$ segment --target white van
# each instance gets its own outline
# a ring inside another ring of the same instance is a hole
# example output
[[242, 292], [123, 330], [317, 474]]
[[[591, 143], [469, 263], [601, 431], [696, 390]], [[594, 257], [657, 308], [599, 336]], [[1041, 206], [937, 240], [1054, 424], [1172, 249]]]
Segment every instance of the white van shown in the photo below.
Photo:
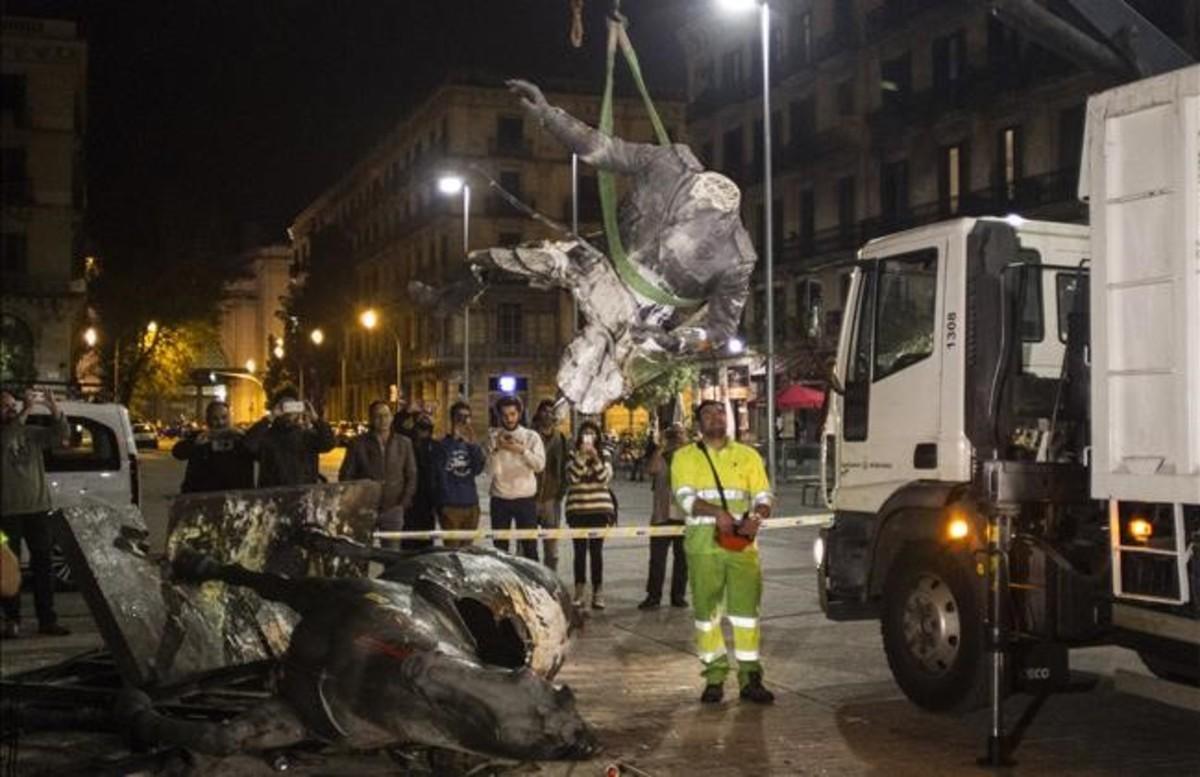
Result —
[[[139, 505], [141, 494], [138, 460], [129, 414], [124, 406], [117, 404], [96, 404], [73, 401], [62, 401], [57, 404], [67, 416], [72, 446], [47, 452], [46, 473], [53, 508], [62, 508], [80, 505], [86, 497], [94, 497], [116, 505], [131, 504]], [[27, 423], [45, 425], [51, 423], [48, 411], [39, 404], [27, 418]]]

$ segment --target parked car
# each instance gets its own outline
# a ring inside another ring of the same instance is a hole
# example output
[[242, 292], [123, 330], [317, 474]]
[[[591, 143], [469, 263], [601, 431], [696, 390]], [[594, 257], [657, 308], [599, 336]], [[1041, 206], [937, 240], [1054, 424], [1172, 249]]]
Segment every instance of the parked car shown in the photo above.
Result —
[[132, 424], [133, 436], [136, 447], [140, 449], [144, 448], [157, 449], [159, 436], [158, 431], [153, 423], [144, 421], [139, 421]]
[[[115, 505], [140, 504], [141, 494], [139, 463], [132, 425], [126, 407], [115, 404], [99, 404], [71, 401], [57, 403], [66, 415], [70, 432], [71, 447], [47, 452], [45, 461], [47, 480], [53, 506], [59, 508], [78, 506], [86, 499], [99, 499]], [[74, 588], [71, 573], [58, 546], [53, 551], [54, 572], [60, 588], [67, 589]], [[48, 425], [51, 417], [43, 406], [33, 408], [26, 423]]]

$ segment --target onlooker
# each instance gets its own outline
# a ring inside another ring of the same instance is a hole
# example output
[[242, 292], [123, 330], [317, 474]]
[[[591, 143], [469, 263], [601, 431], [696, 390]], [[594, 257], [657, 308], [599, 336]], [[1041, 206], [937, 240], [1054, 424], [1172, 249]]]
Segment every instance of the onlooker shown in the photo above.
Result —
[[[651, 537], [649, 566], [646, 598], [637, 606], [644, 611], [660, 607], [668, 552], [673, 553], [673, 560], [670, 593], [671, 606], [686, 607], [687, 567], [682, 535], [674, 536]], [[676, 424], [666, 431], [664, 447], [655, 446], [651, 452], [647, 471], [652, 479], [652, 511], [650, 522], [652, 526], [680, 526], [684, 525], [670, 485], [670, 462], [676, 449], [682, 446], [685, 440], [683, 426]]]
[[[44, 470], [44, 450], [65, 447], [69, 444], [69, 429], [65, 416], [56, 403], [51, 391], [37, 393], [27, 389], [20, 411], [15, 395], [8, 390], [0, 393], [0, 528], [7, 537], [13, 554], [19, 557], [22, 538], [29, 552], [34, 582], [34, 598], [40, 635], [64, 636], [70, 632], [58, 623], [53, 604], [54, 580], [52, 565], [53, 531], [48, 513], [52, 507]], [[20, 592], [2, 600], [5, 620], [1, 634], [6, 639], [20, 636]], [[48, 428], [24, 423], [31, 409], [38, 403], [43, 404], [52, 414], [52, 424]]]
[[[545, 466], [537, 476], [538, 488], [536, 500], [537, 523], [540, 528], [557, 529], [561, 523], [562, 501], [566, 485], [565, 479], [567, 459], [570, 451], [570, 444], [566, 436], [557, 428], [553, 400], [546, 399], [539, 403], [534, 419], [534, 427], [541, 437], [545, 456]], [[543, 562], [551, 570], [557, 571], [558, 559], [558, 539], [547, 538], [542, 540]]]
[[299, 401], [293, 389], [285, 388], [275, 396], [270, 414], [252, 426], [243, 437], [244, 447], [259, 461], [258, 488], [312, 484], [319, 482], [318, 455], [333, 449], [336, 441], [331, 427], [319, 417], [311, 403]]
[[[435, 468], [439, 485], [437, 499], [440, 526], [444, 530], [474, 530], [478, 528], [480, 510], [476, 479], [484, 468], [485, 456], [481, 447], [476, 442], [471, 423], [471, 411], [468, 403], [459, 401], [450, 408], [451, 430], [435, 448]], [[445, 540], [445, 547], [458, 547], [472, 544], [470, 540]]]
[[[567, 465], [566, 519], [570, 528], [599, 528], [611, 525], [615, 521], [616, 510], [610, 486], [613, 475], [611, 458], [604, 453], [600, 444], [600, 429], [594, 422], [584, 421], [580, 426], [576, 444]], [[606, 608], [602, 592], [603, 578], [603, 538], [573, 538], [574, 558], [575, 604], [582, 607], [586, 602], [588, 561], [589, 554], [592, 589], [591, 608], [599, 610]]]
[[[417, 485], [412, 504], [405, 516], [404, 527], [406, 531], [433, 531], [436, 527], [437, 496], [439, 489], [438, 475], [434, 459], [436, 444], [432, 438], [434, 425], [432, 419], [426, 412], [414, 413], [412, 443], [415, 454], [417, 470]], [[401, 542], [401, 548], [410, 550], [431, 547], [435, 544], [432, 539], [406, 539]]]
[[[381, 489], [378, 511], [377, 526], [380, 531], [400, 531], [405, 525], [405, 510], [410, 507], [417, 489], [417, 465], [412, 443], [407, 437], [392, 430], [393, 414], [387, 402], [378, 399], [369, 406], [370, 429], [357, 437], [347, 446], [346, 453], [338, 475], [339, 481], [366, 479], [380, 481]], [[383, 540], [383, 547], [398, 547], [399, 543], [393, 540]]]
[[[537, 527], [536, 508], [537, 482], [536, 474], [545, 468], [545, 454], [541, 436], [536, 432], [521, 425], [522, 403], [516, 396], [503, 396], [496, 404], [496, 413], [501, 425], [491, 430], [487, 450], [487, 468], [492, 477], [490, 496], [491, 525], [494, 530], [507, 529], [515, 525], [518, 529], [533, 529]], [[520, 555], [538, 561], [537, 540], [519, 540]], [[495, 547], [507, 552], [509, 548], [508, 540], [494, 540]]]
[[181, 493], [204, 492], [254, 488], [254, 458], [245, 447], [242, 432], [230, 426], [230, 413], [227, 403], [215, 399], [207, 405], [205, 413], [207, 430], [189, 435], [174, 445], [172, 455], [177, 459], [187, 461], [184, 479], [180, 489]]

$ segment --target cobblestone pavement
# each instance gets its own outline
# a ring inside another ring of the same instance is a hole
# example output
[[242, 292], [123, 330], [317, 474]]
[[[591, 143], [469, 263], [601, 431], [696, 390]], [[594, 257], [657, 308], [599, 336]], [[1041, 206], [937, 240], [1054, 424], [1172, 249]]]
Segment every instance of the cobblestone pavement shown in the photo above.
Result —
[[[667, 607], [646, 613], [635, 609], [644, 594], [647, 554], [645, 540], [609, 541], [605, 556], [607, 611], [591, 614], [560, 679], [574, 688], [581, 712], [597, 727], [607, 751], [590, 764], [528, 766], [523, 773], [594, 775], [613, 763], [630, 775], [787, 775], [804, 774], [955, 775], [982, 772], [973, 761], [982, 752], [988, 719], [985, 711], [959, 716], [925, 714], [907, 702], [889, 677], [876, 622], [831, 623], [820, 614], [811, 549], [815, 527], [766, 533], [761, 540], [765, 574], [763, 641], [767, 684], [777, 693], [777, 704], [767, 708], [739, 704], [731, 677], [725, 704], [711, 708], [699, 705], [699, 664], [691, 652], [691, 612]], [[1200, 774], [1200, 716], [1115, 692], [1108, 678], [1115, 667], [1144, 672], [1133, 654], [1110, 647], [1073, 652], [1072, 668], [1101, 677], [1095, 691], [1051, 697], [1016, 754], [1021, 775]], [[101, 644], [78, 594], [59, 596], [59, 612], [74, 634], [62, 639], [29, 638], [4, 643], [0, 666], [5, 674], [54, 661]], [[150, 453], [145, 458], [147, 516], [159, 543], [169, 494], [183, 473], [169, 455]], [[375, 757], [352, 757], [310, 763], [301, 759], [290, 770], [302, 774], [403, 774], [394, 763]], [[645, 523], [650, 500], [649, 483], [618, 482], [623, 524]], [[197, 773], [230, 774], [271, 773], [260, 760], [245, 759], [213, 764], [197, 761]], [[83, 742], [55, 735], [42, 743], [45, 764], [54, 762], [53, 749], [79, 751]], [[779, 514], [816, 510], [801, 505], [799, 487], [783, 486]], [[1014, 720], [1029, 698], [1010, 699], [1009, 720]], [[563, 548], [560, 572], [569, 576], [570, 550]], [[338, 454], [322, 458], [324, 471], [336, 470]]]

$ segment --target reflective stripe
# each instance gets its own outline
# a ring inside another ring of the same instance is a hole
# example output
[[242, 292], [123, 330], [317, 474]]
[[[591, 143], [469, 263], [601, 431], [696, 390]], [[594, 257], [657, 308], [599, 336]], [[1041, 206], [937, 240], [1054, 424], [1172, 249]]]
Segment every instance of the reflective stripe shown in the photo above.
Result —
[[690, 487], [684, 486], [677, 489], [675, 493], [677, 498], [681, 499], [687, 496], [695, 495], [696, 491]]
[[729, 615], [727, 618], [731, 625], [738, 628], [754, 628], [758, 626], [759, 619], [755, 617], [749, 617]]
[[689, 516], [689, 520], [690, 522], [690, 517], [693, 511], [693, 507], [696, 497], [694, 496], [685, 496], [679, 499], [679, 504], [685, 515]]
[[735, 648], [735, 658], [740, 661], [759, 661], [759, 651], [752, 651], [736, 650]]
[[[697, 492], [698, 497], [715, 504], [720, 503], [721, 495], [721, 491], [715, 489], [702, 489]], [[747, 492], [741, 489], [731, 488], [724, 488], [725, 498], [730, 501], [742, 500], [746, 498]]]
[[695, 516], [689, 515], [686, 519], [686, 525], [690, 526], [705, 525], [715, 525], [717, 519], [713, 516]]
[[757, 493], [754, 498], [754, 504], [757, 505], [761, 504], [772, 505], [774, 498], [771, 492], [765, 491]]
[[725, 655], [725, 651], [719, 651], [717, 652], [701, 653], [697, 654], [701, 661], [707, 664]]
[[695, 629], [702, 632], [709, 632], [713, 630], [716, 624], [711, 621], [700, 621], [694, 621]]

